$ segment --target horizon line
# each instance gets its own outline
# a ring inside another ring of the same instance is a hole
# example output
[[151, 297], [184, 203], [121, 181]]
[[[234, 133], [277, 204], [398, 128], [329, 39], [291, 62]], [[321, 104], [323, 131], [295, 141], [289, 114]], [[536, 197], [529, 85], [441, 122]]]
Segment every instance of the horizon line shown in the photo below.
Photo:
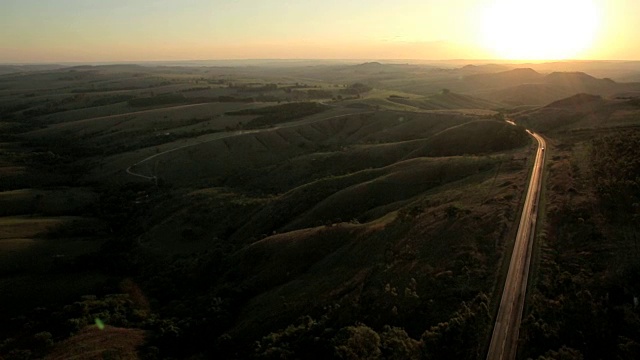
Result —
[[539, 64], [565, 62], [640, 62], [640, 59], [544, 59], [540, 60], [532, 59], [482, 59], [464, 58], [442, 59], [418, 59], [376, 58], [231, 58], [229, 59], [193, 59], [171, 60], [106, 60], [84, 61], [52, 61], [16, 62], [0, 62], [0, 66], [19, 66], [42, 65], [70, 65], [74, 66], [85, 65], [126, 65], [162, 63], [188, 63], [211, 62], [256, 62], [261, 61], [265, 62], [269, 61], [274, 62], [309, 62], [313, 61], [320, 62], [379, 62], [384, 61], [401, 62], [408, 65], [412, 62], [420, 62], [424, 63], [435, 62], [478, 62], [501, 63], [507, 64], [514, 63], [535, 63]]

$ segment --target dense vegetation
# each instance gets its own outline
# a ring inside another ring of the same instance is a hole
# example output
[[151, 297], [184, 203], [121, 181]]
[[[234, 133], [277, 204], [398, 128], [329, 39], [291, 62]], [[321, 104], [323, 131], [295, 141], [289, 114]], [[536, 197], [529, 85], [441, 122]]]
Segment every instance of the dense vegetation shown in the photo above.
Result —
[[636, 224], [640, 213], [640, 131], [630, 131], [593, 140], [591, 158], [594, 174], [596, 190], [603, 206], [617, 216], [621, 214], [628, 215], [619, 220], [627, 220]]
[[638, 241], [640, 237], [640, 209], [638, 205], [640, 197], [640, 132], [634, 131], [616, 132], [592, 140], [584, 135], [566, 136], [551, 166], [548, 195], [550, 202], [544, 233], [540, 269], [529, 316], [525, 322], [523, 338], [524, 346], [522, 353], [530, 357], [544, 356], [548, 358], [579, 359], [598, 359], [609, 358], [632, 359], [640, 357], [640, 316], [637, 303], [640, 290], [637, 279], [640, 273], [640, 261], [638, 255]]

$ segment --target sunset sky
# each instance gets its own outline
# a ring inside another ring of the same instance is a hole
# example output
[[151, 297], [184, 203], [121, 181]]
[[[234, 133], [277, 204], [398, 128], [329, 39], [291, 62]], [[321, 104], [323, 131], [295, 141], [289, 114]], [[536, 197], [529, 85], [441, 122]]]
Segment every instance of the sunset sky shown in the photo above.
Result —
[[0, 63], [121, 61], [233, 59], [507, 59], [538, 60], [571, 58], [578, 59], [640, 59], [640, 0], [348, 0], [181, 0], [0, 0]]

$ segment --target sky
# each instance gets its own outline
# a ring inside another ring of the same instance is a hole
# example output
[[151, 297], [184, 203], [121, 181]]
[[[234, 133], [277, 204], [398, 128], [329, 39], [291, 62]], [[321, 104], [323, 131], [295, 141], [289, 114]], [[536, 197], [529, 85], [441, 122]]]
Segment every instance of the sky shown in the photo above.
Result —
[[640, 60], [640, 0], [315, 0], [0, 0], [0, 63], [82, 62], [241, 59], [416, 59], [433, 60], [456, 59], [591, 59]]

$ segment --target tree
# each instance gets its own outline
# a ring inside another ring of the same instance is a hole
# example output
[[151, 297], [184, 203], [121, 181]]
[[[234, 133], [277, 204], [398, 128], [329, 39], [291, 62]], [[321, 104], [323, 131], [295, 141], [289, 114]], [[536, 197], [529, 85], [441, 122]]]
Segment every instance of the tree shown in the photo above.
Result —
[[432, 327], [422, 335], [423, 347], [423, 352], [426, 359], [475, 359], [479, 357], [486, 337], [491, 319], [488, 307], [488, 298], [483, 294], [478, 294], [469, 305], [463, 302], [461, 307], [453, 316], [449, 321], [441, 323]]
[[396, 327], [385, 326], [382, 333], [380, 334], [381, 344], [380, 348], [384, 359], [393, 360], [405, 360], [420, 359], [420, 342], [409, 337], [409, 336], [404, 329]]
[[380, 349], [381, 341], [380, 336], [372, 329], [364, 325], [344, 327], [337, 333], [333, 340], [337, 357], [341, 359], [355, 360], [372, 359], [379, 359], [382, 353]]
[[353, 95], [357, 95], [368, 92], [372, 90], [372, 87], [362, 83], [355, 83], [350, 85], [345, 89], [342, 92]]
[[544, 356], [540, 356], [537, 360], [583, 360], [583, 355], [577, 350], [563, 346], [562, 348], [557, 351], [551, 351], [547, 352]]

